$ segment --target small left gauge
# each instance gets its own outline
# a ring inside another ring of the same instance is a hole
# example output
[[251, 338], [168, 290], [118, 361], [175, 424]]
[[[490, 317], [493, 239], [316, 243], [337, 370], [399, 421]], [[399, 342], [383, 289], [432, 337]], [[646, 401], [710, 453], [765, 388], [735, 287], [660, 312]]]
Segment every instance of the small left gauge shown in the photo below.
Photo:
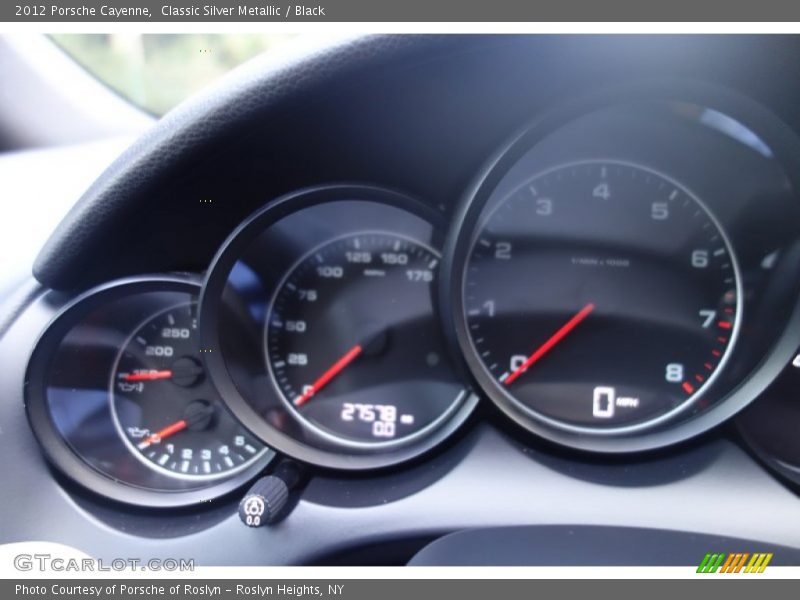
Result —
[[113, 370], [110, 389], [112, 416], [121, 436], [135, 456], [143, 458], [146, 465], [175, 477], [218, 479], [247, 467], [263, 448], [225, 408], [205, 375], [197, 340], [197, 302], [190, 302], [162, 310], [136, 329], [122, 348]]
[[256, 439], [227, 409], [206, 374], [197, 337], [197, 282], [175, 276], [119, 281], [88, 292], [63, 308], [42, 336], [29, 363], [25, 406], [32, 426], [49, 460], [71, 479], [97, 493], [129, 504], [160, 507], [190, 505], [224, 495], [251, 479], [271, 461], [275, 453]]

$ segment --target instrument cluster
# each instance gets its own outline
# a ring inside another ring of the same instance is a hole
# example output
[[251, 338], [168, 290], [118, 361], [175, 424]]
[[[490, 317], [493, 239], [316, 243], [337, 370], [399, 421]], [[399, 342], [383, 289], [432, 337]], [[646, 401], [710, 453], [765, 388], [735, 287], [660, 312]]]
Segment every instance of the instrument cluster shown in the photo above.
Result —
[[225, 494], [265, 469], [277, 452], [317, 467], [359, 471], [396, 465], [431, 451], [464, 425], [480, 401], [535, 436], [575, 450], [616, 454], [661, 448], [697, 436], [750, 407], [737, 419], [744, 438], [764, 460], [790, 478], [798, 471], [796, 376], [800, 343], [800, 139], [761, 106], [727, 92], [697, 86], [641, 87], [594, 96], [540, 118], [489, 160], [452, 211], [402, 192], [364, 184], [331, 184], [300, 190], [268, 202], [234, 231], [220, 249], [202, 281], [176, 276], [141, 277], [107, 284], [69, 302], [43, 334], [28, 364], [27, 415], [49, 459], [71, 478], [102, 495], [133, 504], [163, 506], [190, 504]]

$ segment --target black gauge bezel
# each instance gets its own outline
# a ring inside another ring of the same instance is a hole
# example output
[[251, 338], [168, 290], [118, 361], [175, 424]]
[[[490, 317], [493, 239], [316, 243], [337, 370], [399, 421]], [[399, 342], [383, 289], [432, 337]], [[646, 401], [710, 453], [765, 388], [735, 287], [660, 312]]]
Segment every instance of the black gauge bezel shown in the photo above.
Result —
[[199, 278], [189, 275], [154, 275], [127, 278], [113, 281], [88, 290], [70, 301], [57, 312], [36, 341], [26, 369], [25, 409], [28, 420], [46, 458], [55, 468], [73, 482], [95, 494], [132, 506], [150, 508], [174, 508], [200, 504], [223, 496], [239, 488], [252, 479], [270, 463], [276, 454], [269, 450], [251, 465], [227, 479], [212, 481], [196, 489], [176, 491], [151, 489], [113, 479], [97, 470], [82, 459], [62, 436], [53, 422], [48, 407], [46, 392], [47, 373], [60, 343], [73, 327], [96, 308], [109, 302], [135, 294], [150, 292], [182, 292], [197, 296], [200, 290]]
[[462, 290], [467, 259], [473, 236], [492, 193], [511, 168], [532, 148], [549, 135], [576, 119], [596, 111], [632, 102], [685, 102], [712, 108], [751, 126], [768, 140], [796, 193], [800, 188], [800, 144], [786, 125], [755, 101], [710, 84], [683, 80], [658, 80], [616, 87], [583, 97], [565, 106], [554, 109], [525, 127], [487, 161], [462, 196], [446, 238], [440, 282], [440, 303], [446, 327], [461, 351], [475, 388], [490, 399], [507, 417], [526, 430], [551, 442], [577, 450], [610, 454], [618, 454], [654, 450], [678, 443], [699, 435], [729, 419], [760, 395], [778, 375], [800, 342], [800, 300], [794, 305], [783, 332], [776, 340], [769, 352], [745, 379], [710, 408], [692, 418], [637, 432], [612, 435], [602, 432], [575, 432], [555, 427], [536, 419], [504, 395], [473, 351], [467, 324]]
[[[787, 483], [796, 491], [800, 491], [800, 461], [782, 456], [775, 446], [770, 447], [764, 433], [759, 432], [759, 425], [768, 422], [780, 428], [778, 439], [781, 445], [793, 442], [795, 448], [800, 442], [796, 435], [797, 421], [785, 414], [777, 415], [776, 410], [782, 413], [780, 404], [787, 401], [781, 394], [782, 378], [796, 378], [795, 370], [800, 371], [800, 367], [794, 365], [797, 356], [800, 356], [800, 348], [797, 348], [785, 366], [784, 370], [763, 395], [735, 418], [735, 428], [747, 448], [772, 472]], [[794, 402], [800, 401], [800, 397], [795, 396]], [[788, 442], [793, 438], [798, 441]]]
[[[361, 201], [387, 205], [407, 212], [427, 222], [435, 233], [444, 231], [441, 215], [425, 204], [403, 193], [374, 186], [357, 184], [331, 184], [297, 190], [276, 199], [254, 213], [232, 232], [213, 259], [204, 282], [200, 300], [200, 338], [203, 347], [213, 350], [203, 355], [210, 376], [231, 411], [256, 437], [269, 446], [298, 460], [325, 468], [354, 471], [374, 470], [388, 467], [412, 460], [429, 451], [446, 440], [467, 420], [479, 400], [465, 382], [465, 393], [447, 420], [429, 434], [414, 443], [372, 453], [348, 453], [346, 448], [330, 451], [308, 445], [281, 431], [266, 421], [243, 396], [231, 376], [222, 353], [212, 351], [221, 347], [219, 332], [219, 307], [230, 272], [241, 255], [258, 236], [272, 225], [301, 210], [338, 201]], [[460, 370], [455, 375], [463, 376]]]

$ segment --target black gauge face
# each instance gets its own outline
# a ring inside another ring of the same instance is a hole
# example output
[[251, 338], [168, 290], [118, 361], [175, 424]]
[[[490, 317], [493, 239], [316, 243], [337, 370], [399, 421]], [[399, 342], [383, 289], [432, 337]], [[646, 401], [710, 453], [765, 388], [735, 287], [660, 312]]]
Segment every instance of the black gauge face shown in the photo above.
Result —
[[307, 429], [342, 446], [376, 447], [405, 443], [418, 438], [444, 420], [457, 407], [465, 392], [452, 373], [432, 305], [440, 258], [439, 253], [417, 241], [393, 233], [365, 232], [346, 235], [313, 249], [296, 264], [279, 284], [268, 313], [265, 340], [269, 374], [291, 414]]
[[112, 413], [120, 434], [130, 450], [150, 467], [173, 477], [203, 480], [228, 476], [250, 466], [265, 452], [265, 448], [241, 426], [221, 403], [202, 366], [196, 334], [196, 303], [174, 306], [156, 315], [136, 330], [120, 351], [111, 379], [111, 399]]
[[631, 431], [653, 425], [699, 401], [724, 367], [737, 338], [741, 316], [741, 292], [737, 262], [725, 233], [701, 200], [678, 183], [647, 168], [626, 163], [589, 161], [554, 168], [525, 182], [496, 204], [481, 223], [467, 257], [463, 279], [463, 308], [474, 361], [492, 383], [494, 393], [533, 418], [563, 429], [596, 433]]

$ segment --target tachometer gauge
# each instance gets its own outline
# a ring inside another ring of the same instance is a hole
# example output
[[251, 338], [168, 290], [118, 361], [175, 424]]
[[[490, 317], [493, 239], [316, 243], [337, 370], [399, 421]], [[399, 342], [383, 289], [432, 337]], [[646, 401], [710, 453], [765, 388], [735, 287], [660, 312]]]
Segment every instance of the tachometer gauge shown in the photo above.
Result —
[[508, 418], [541, 437], [576, 449], [614, 453], [655, 449], [696, 436], [723, 422], [756, 398], [798, 345], [797, 270], [800, 263], [798, 181], [799, 140], [769, 113], [735, 95], [709, 88], [641, 85], [604, 92], [552, 111], [516, 137], [475, 180], [456, 215], [443, 255], [442, 313], [452, 327], [475, 383]]
[[203, 368], [196, 336], [196, 303], [190, 303], [169, 308], [149, 319], [135, 331], [121, 349], [111, 380], [111, 405], [113, 418], [123, 439], [134, 454], [152, 468], [174, 477], [209, 479], [224, 477], [250, 466], [264, 451], [262, 444], [251, 437], [220, 401]]
[[431, 309], [431, 290], [440, 260], [438, 253], [424, 244], [396, 234], [380, 232], [360, 232], [338, 238], [312, 250], [293, 267], [279, 285], [268, 316], [265, 345], [269, 369], [275, 383], [290, 411], [306, 426], [345, 445], [379, 445], [402, 443], [422, 434], [447, 416], [464, 392], [459, 386], [449, 383], [442, 336], [429, 334], [437, 329]]
[[556, 168], [528, 180], [499, 203], [478, 230], [464, 270], [464, 308], [473, 349], [500, 392], [536, 417], [565, 428], [604, 430], [649, 425], [699, 399], [723, 366], [737, 336], [741, 307], [739, 278], [735, 255], [723, 230], [700, 200], [678, 183], [647, 168], [630, 164], [591, 161]]

